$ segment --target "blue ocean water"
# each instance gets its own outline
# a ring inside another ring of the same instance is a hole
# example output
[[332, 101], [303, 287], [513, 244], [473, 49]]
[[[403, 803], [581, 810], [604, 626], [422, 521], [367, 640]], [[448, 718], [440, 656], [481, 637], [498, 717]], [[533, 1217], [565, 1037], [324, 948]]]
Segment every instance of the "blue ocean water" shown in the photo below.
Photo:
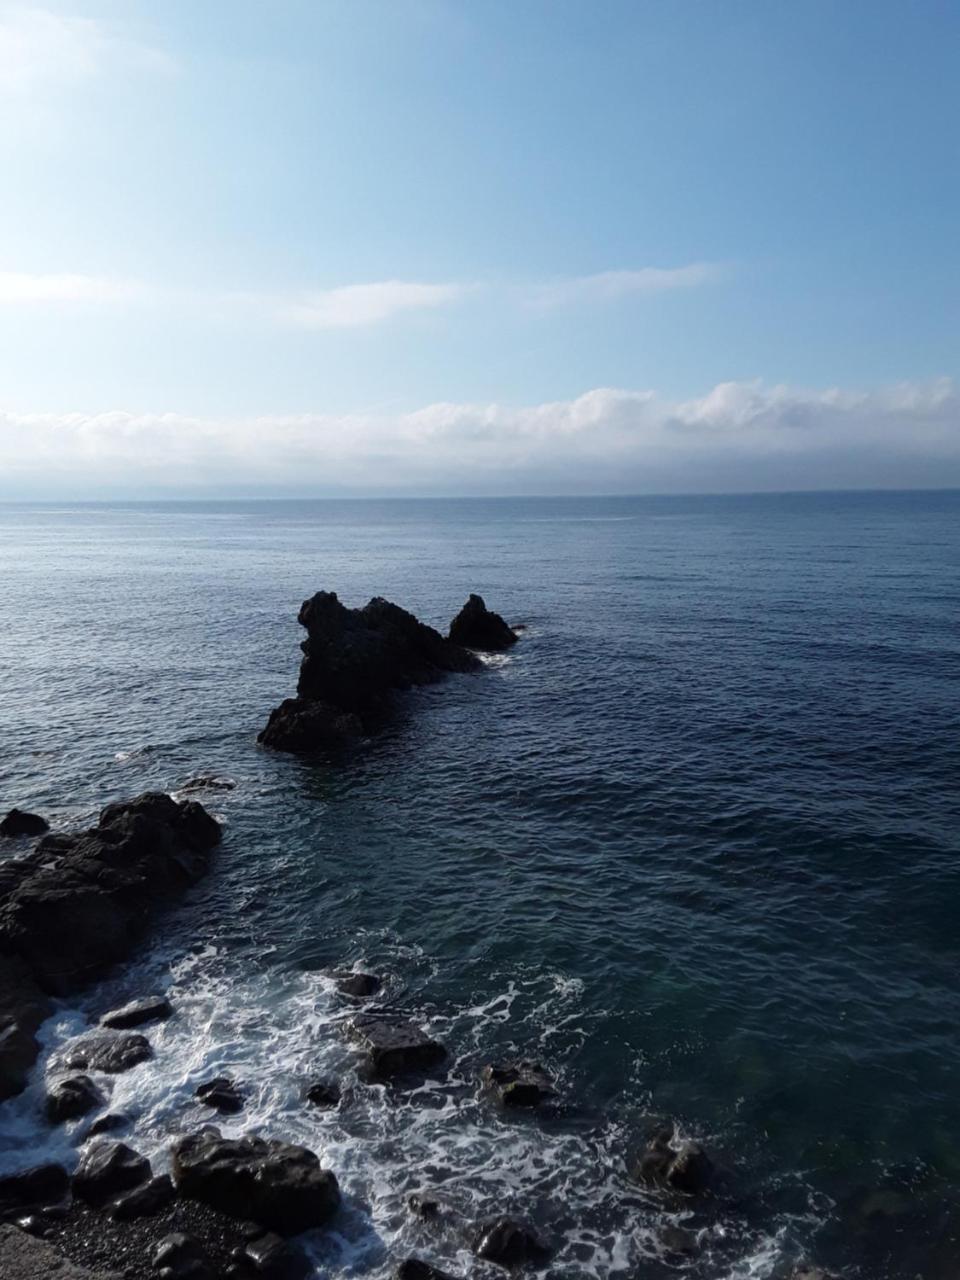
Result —
[[[960, 687], [960, 493], [891, 493], [737, 497], [181, 504], [0, 507], [1, 805], [39, 809], [61, 828], [87, 822], [104, 802], [212, 773], [237, 781], [235, 790], [200, 796], [228, 825], [215, 870], [127, 967], [46, 1025], [48, 1052], [118, 995], [168, 987], [179, 1015], [155, 1032], [156, 1059], [111, 1082], [113, 1106], [136, 1115], [135, 1143], [161, 1163], [170, 1134], [207, 1118], [191, 1097], [197, 1083], [222, 1070], [251, 1090], [247, 1110], [224, 1127], [302, 1139], [330, 1160], [350, 1198], [337, 1229], [313, 1242], [321, 1274], [385, 1276], [412, 1250], [462, 1275], [470, 1269], [463, 1241], [422, 1236], [404, 1206], [410, 1191], [431, 1186], [473, 1218], [508, 1206], [533, 1218], [557, 1249], [547, 1274], [557, 1277], [776, 1277], [807, 1256], [862, 1277], [954, 1277], [960, 1264]], [[527, 631], [509, 656], [406, 697], [391, 728], [340, 767], [269, 753], [254, 742], [270, 708], [295, 688], [302, 598], [332, 588], [351, 606], [380, 593], [443, 628], [472, 590]], [[329, 971], [355, 965], [388, 975], [387, 998], [421, 1016], [451, 1047], [447, 1078], [406, 1094], [361, 1083]], [[715, 1196], [679, 1204], [634, 1185], [627, 1170], [649, 1126], [664, 1117], [706, 1142], [724, 1173]], [[514, 1050], [540, 1059], [560, 1076], [567, 1108], [547, 1119], [503, 1119], [476, 1096], [480, 1064]], [[83, 1127], [51, 1135], [38, 1119], [42, 1066], [29, 1093], [0, 1109], [0, 1164], [33, 1163], [40, 1148], [69, 1159]], [[303, 1080], [327, 1073], [353, 1083], [338, 1113], [303, 1107]], [[666, 1227], [691, 1230], [688, 1252], [671, 1251]]]

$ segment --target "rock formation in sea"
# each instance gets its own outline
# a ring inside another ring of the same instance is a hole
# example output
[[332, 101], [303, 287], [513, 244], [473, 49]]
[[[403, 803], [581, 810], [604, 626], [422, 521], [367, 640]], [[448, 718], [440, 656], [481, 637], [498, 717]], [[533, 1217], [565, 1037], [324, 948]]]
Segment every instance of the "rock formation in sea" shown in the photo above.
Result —
[[484, 651], [502, 651], [516, 643], [518, 638], [515, 632], [500, 615], [488, 609], [482, 597], [472, 593], [464, 606], [451, 623], [448, 634], [449, 640], [470, 649]]
[[297, 619], [307, 632], [296, 695], [273, 710], [257, 741], [269, 747], [296, 752], [308, 752], [339, 747], [376, 728], [388, 712], [394, 693], [440, 680], [448, 674], [477, 670], [481, 665], [477, 657], [396, 605], [377, 597], [361, 608], [351, 609], [344, 606], [333, 592], [319, 592], [302, 605]]
[[48, 822], [41, 816], [14, 808], [9, 811], [0, 823], [0, 836], [11, 838], [33, 837], [44, 834], [49, 828]]
[[[176, 899], [203, 875], [221, 834], [219, 825], [197, 801], [178, 803], [165, 794], [147, 793], [133, 800], [105, 807], [96, 826], [82, 833], [47, 835], [29, 855], [0, 864], [0, 1100], [21, 1091], [38, 1053], [37, 1030], [51, 1010], [49, 997], [74, 993], [126, 957], [153, 916]], [[118, 1054], [118, 1041], [101, 1032], [104, 1052]], [[144, 1048], [127, 1037], [125, 1053], [144, 1053]]]

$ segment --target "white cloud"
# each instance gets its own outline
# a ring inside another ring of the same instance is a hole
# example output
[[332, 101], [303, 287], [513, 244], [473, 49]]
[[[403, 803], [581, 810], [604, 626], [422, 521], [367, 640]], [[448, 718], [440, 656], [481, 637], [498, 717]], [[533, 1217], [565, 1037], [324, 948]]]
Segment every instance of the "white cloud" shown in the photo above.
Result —
[[435, 404], [405, 415], [317, 414], [230, 419], [123, 413], [50, 415], [0, 414], [0, 491], [5, 496], [96, 496], [146, 493], [287, 492], [486, 493], [686, 491], [960, 484], [960, 395], [951, 381], [860, 391], [795, 389], [756, 382], [721, 384], [702, 397], [674, 403], [647, 391], [596, 389], [572, 400], [515, 408], [494, 404]]
[[0, 305], [90, 302], [120, 302], [143, 296], [144, 289], [135, 282], [107, 277], [78, 274], [36, 274], [0, 271]]
[[451, 283], [434, 284], [390, 280], [381, 282], [343, 286], [323, 291], [306, 292], [299, 296], [280, 300], [275, 311], [279, 318], [299, 327], [322, 329], [359, 327], [382, 322], [402, 312], [439, 307], [460, 300], [468, 290], [467, 286]]
[[173, 64], [168, 55], [96, 20], [63, 14], [47, 8], [15, 4], [0, 6], [0, 94], [11, 95], [34, 94], [39, 90], [71, 87], [117, 70], [146, 71], [170, 70]]
[[648, 267], [631, 270], [614, 270], [533, 286], [529, 291], [529, 300], [535, 305], [548, 307], [587, 303], [603, 303], [634, 295], [652, 294], [673, 290], [691, 288], [714, 282], [722, 276], [722, 270], [718, 264], [695, 263], [675, 268]]

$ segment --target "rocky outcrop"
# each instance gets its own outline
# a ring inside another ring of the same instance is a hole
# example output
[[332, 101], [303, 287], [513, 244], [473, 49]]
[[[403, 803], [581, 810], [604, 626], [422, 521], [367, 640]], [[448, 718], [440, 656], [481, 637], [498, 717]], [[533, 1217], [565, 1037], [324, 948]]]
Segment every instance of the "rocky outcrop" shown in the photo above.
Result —
[[81, 1117], [103, 1104], [105, 1100], [103, 1095], [91, 1079], [85, 1075], [76, 1075], [55, 1080], [48, 1089], [46, 1100], [46, 1114], [51, 1123], [56, 1124]]
[[307, 631], [296, 696], [274, 710], [258, 739], [262, 744], [282, 750], [305, 752], [333, 748], [374, 729], [387, 713], [394, 693], [437, 681], [448, 674], [478, 669], [480, 661], [464, 648], [448, 640], [395, 604], [376, 597], [361, 609], [346, 608], [333, 592], [319, 592], [302, 605], [297, 619]]
[[136, 999], [117, 1009], [111, 1011], [101, 1017], [100, 1026], [116, 1030], [130, 1030], [154, 1021], [164, 1020], [172, 1016], [172, 1007], [166, 997], [156, 996]]
[[634, 1177], [639, 1181], [690, 1194], [698, 1193], [706, 1189], [713, 1175], [713, 1164], [703, 1147], [695, 1141], [679, 1138], [671, 1128], [664, 1128], [652, 1136], [634, 1169]]
[[374, 1079], [381, 1080], [401, 1075], [424, 1072], [442, 1062], [446, 1056], [445, 1048], [412, 1022], [397, 1014], [378, 1012], [356, 1018], [352, 1026], [352, 1035], [366, 1050], [370, 1075]]
[[228, 1077], [218, 1077], [199, 1086], [195, 1092], [197, 1099], [204, 1104], [223, 1114], [233, 1114], [238, 1113], [243, 1109], [244, 1103], [243, 1095]]
[[514, 631], [499, 614], [487, 609], [484, 600], [478, 594], [471, 594], [466, 603], [450, 624], [448, 635], [450, 641], [470, 649], [484, 651], [502, 651], [516, 643], [518, 638]]
[[175, 1190], [171, 1179], [167, 1174], [151, 1178], [120, 1197], [112, 1205], [110, 1212], [114, 1220], [123, 1222], [145, 1217], [151, 1217], [165, 1209], [175, 1199]]
[[154, 915], [177, 898], [207, 870], [212, 849], [220, 840], [220, 825], [196, 802], [177, 803], [165, 794], [146, 794], [129, 802], [110, 805], [102, 811], [97, 826], [83, 833], [47, 835], [29, 855], [0, 865], [0, 1100], [23, 1089], [27, 1075], [38, 1054], [36, 1031], [51, 1009], [47, 995], [73, 994], [128, 954]]
[[454, 1280], [449, 1274], [418, 1258], [412, 1257], [401, 1262], [396, 1271], [396, 1280]]
[[62, 1054], [62, 1061], [69, 1069], [93, 1070], [111, 1074], [119, 1074], [151, 1058], [152, 1050], [148, 1040], [140, 1033], [118, 1033], [106, 1031], [98, 1031], [82, 1036], [67, 1044]]
[[338, 993], [354, 999], [363, 999], [376, 994], [380, 991], [382, 984], [381, 979], [375, 975], [359, 972], [341, 975], [337, 980], [336, 985]]
[[34, 837], [42, 835], [49, 830], [49, 823], [41, 816], [14, 808], [9, 811], [0, 823], [0, 836], [11, 838]]
[[223, 1139], [218, 1130], [209, 1127], [181, 1139], [173, 1147], [173, 1174], [179, 1193], [239, 1219], [250, 1219], [286, 1237], [326, 1223], [339, 1207], [340, 1193], [335, 1174], [321, 1168], [318, 1156], [301, 1146], [249, 1136], [238, 1139]]
[[477, 1230], [474, 1248], [477, 1256], [506, 1268], [520, 1267], [527, 1264], [540, 1266], [550, 1257], [550, 1249], [540, 1238], [531, 1226], [517, 1219], [505, 1216], [483, 1223]]
[[533, 1108], [556, 1097], [553, 1080], [539, 1062], [525, 1060], [516, 1060], [483, 1067], [481, 1074], [481, 1079], [486, 1090], [505, 1108]]
[[321, 1080], [313, 1083], [306, 1090], [305, 1097], [308, 1102], [315, 1106], [323, 1108], [332, 1108], [339, 1105], [341, 1098], [341, 1089], [335, 1082]]
[[150, 1162], [124, 1143], [102, 1138], [86, 1147], [73, 1179], [74, 1194], [89, 1204], [100, 1206], [149, 1181], [151, 1177]]

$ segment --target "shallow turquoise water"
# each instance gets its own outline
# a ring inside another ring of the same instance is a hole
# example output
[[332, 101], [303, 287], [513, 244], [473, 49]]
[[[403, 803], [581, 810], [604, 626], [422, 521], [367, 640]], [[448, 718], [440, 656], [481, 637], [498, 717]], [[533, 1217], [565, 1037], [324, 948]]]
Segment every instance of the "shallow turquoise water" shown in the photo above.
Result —
[[[953, 493], [732, 498], [0, 507], [3, 804], [37, 808], [62, 826], [87, 820], [104, 801], [213, 771], [236, 779], [237, 790], [209, 797], [230, 828], [215, 873], [129, 972], [92, 994], [85, 1008], [149, 981], [172, 984], [183, 1015], [160, 1034], [157, 1060], [114, 1086], [140, 1111], [141, 1142], [159, 1149], [170, 1128], [192, 1122], [191, 1081], [214, 1065], [244, 1076], [256, 1097], [238, 1125], [300, 1136], [327, 1154], [354, 1199], [338, 1239], [317, 1245], [325, 1272], [385, 1273], [400, 1249], [423, 1246], [401, 1210], [406, 1191], [437, 1182], [470, 1214], [506, 1201], [532, 1214], [559, 1248], [551, 1275], [774, 1276], [806, 1252], [863, 1276], [954, 1275], [958, 1210], [960, 722], [960, 495]], [[528, 631], [508, 658], [406, 698], [392, 728], [341, 769], [265, 753], [253, 741], [270, 708], [296, 684], [299, 601], [321, 587], [356, 605], [379, 593], [444, 626], [472, 589]], [[363, 1086], [341, 1116], [304, 1115], [293, 1085], [318, 1063], [349, 1077], [355, 1066], [324, 971], [354, 961], [389, 973], [391, 998], [431, 1020], [455, 1053], [451, 1075], [428, 1093], [389, 1099]], [[726, 1173], [717, 1197], [678, 1216], [702, 1234], [691, 1259], [665, 1259], [658, 1234], [669, 1206], [632, 1188], [623, 1170], [652, 1116], [672, 1116], [711, 1145]], [[538, 1055], [561, 1075], [569, 1109], [546, 1122], [504, 1124], [474, 1098], [477, 1065], [504, 1048]], [[0, 1156], [11, 1161], [31, 1130], [31, 1097], [0, 1113]], [[81, 1008], [50, 1024], [51, 1046], [77, 1022]]]

